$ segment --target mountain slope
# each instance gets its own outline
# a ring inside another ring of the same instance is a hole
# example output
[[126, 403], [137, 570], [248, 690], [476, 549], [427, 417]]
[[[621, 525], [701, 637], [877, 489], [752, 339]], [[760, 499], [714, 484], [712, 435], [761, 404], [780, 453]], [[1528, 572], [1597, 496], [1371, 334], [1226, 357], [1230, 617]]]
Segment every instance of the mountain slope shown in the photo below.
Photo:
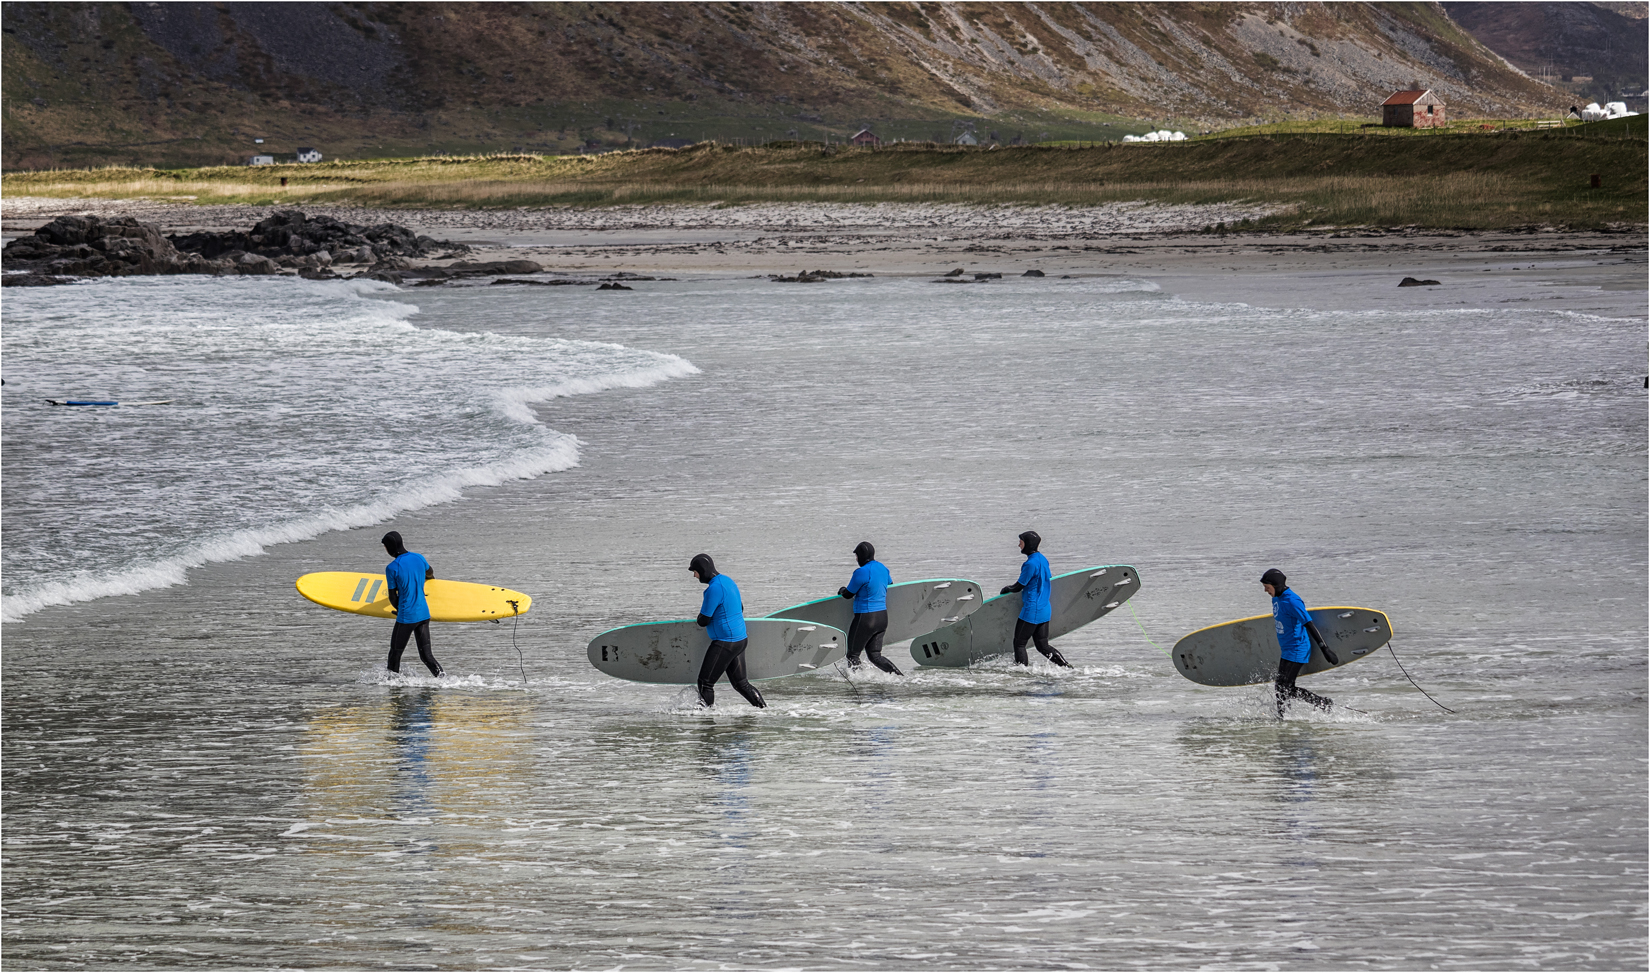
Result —
[[215, 164], [314, 143], [331, 157], [498, 150], [571, 151], [591, 140], [611, 144], [669, 137], [747, 139], [840, 137], [870, 123], [886, 138], [947, 139], [970, 125], [1002, 137], [1106, 139], [1159, 120], [1207, 128], [1241, 119], [1342, 113], [1368, 117], [1389, 91], [1418, 81], [1440, 92], [1456, 116], [1546, 113], [1568, 98], [1513, 69], [1459, 28], [1435, 3], [741, 3], [693, 4], [230, 3], [98, 4], [4, 3], [3, 162], [9, 168], [108, 163]]
[[1572, 88], [1582, 100], [1613, 101], [1625, 86], [1641, 92], [1650, 73], [1650, 23], [1641, 12], [1634, 18], [1595, 3], [1550, 2], [1446, 2], [1441, 5], [1466, 31], [1531, 75], [1552, 74], [1566, 79], [1578, 74], [1593, 78]]

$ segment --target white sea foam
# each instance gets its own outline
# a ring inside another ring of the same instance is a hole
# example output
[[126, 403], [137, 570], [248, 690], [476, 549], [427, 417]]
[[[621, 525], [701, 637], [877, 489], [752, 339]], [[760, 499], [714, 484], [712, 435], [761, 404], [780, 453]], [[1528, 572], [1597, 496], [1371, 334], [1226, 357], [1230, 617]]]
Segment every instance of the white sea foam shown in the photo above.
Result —
[[[378, 522], [401, 512], [457, 500], [465, 490], [567, 469], [578, 464], [578, 440], [542, 426], [530, 407], [555, 398], [646, 386], [697, 372], [686, 360], [611, 344], [414, 327], [417, 306], [381, 298], [397, 289], [374, 282], [216, 281], [180, 279], [103, 282], [6, 302], [6, 540], [0, 618], [11, 623], [45, 607], [184, 583], [191, 567], [259, 555], [269, 546]], [[65, 396], [172, 400], [171, 406], [97, 411], [51, 408], [40, 399]]]

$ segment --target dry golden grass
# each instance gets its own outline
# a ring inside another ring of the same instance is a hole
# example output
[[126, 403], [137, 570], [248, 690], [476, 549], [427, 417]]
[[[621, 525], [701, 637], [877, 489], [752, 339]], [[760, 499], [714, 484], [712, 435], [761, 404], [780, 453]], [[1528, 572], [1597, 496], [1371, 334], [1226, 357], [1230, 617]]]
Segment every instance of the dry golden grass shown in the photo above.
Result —
[[[1645, 145], [1642, 141], [1525, 134], [1398, 139], [1317, 135], [1071, 149], [1024, 148], [1000, 151], [904, 146], [889, 150], [822, 153], [817, 146], [699, 147], [689, 150], [647, 150], [581, 157], [505, 155], [166, 171], [115, 169], [5, 174], [6, 193], [52, 196], [186, 198], [200, 202], [266, 205], [353, 204], [389, 208], [492, 208], [559, 205], [596, 206], [660, 203], [857, 202], [1083, 205], [1128, 201], [1267, 204], [1277, 226], [1303, 222], [1484, 228], [1542, 221], [1579, 226], [1647, 222]], [[1603, 173], [1603, 189], [1589, 187], [1592, 173]]]

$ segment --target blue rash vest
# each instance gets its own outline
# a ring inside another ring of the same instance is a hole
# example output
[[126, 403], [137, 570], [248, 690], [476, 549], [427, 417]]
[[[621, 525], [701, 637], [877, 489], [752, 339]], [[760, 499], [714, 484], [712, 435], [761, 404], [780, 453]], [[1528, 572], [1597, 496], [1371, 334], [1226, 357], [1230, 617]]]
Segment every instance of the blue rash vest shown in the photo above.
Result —
[[707, 628], [708, 637], [717, 641], [737, 642], [747, 637], [747, 630], [743, 618], [742, 598], [736, 584], [726, 574], [717, 574], [707, 585], [699, 614], [712, 617], [712, 622]]
[[1051, 591], [1051, 571], [1048, 559], [1040, 552], [1035, 552], [1026, 558], [1017, 582], [1024, 586], [1022, 593], [1022, 606], [1018, 618], [1032, 624], [1050, 621], [1052, 616], [1050, 599]]
[[412, 552], [405, 552], [388, 564], [385, 571], [388, 587], [396, 591], [397, 597], [395, 621], [402, 624], [416, 624], [430, 619], [431, 615], [425, 598], [424, 585], [430, 566], [422, 555]]
[[1286, 588], [1279, 594], [1272, 598], [1272, 610], [1282, 659], [1293, 662], [1306, 663], [1310, 661], [1312, 648], [1311, 642], [1305, 626], [1311, 619], [1302, 599], [1291, 589]]
[[887, 568], [879, 561], [872, 559], [854, 571], [846, 587], [854, 595], [852, 608], [854, 613], [859, 614], [886, 610], [886, 591], [891, 582], [891, 576]]

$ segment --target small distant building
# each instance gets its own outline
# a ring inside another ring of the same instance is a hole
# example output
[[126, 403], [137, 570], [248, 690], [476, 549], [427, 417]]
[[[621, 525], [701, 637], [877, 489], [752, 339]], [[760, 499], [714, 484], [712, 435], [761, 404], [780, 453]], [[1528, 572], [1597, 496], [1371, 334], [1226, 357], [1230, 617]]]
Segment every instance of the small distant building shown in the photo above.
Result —
[[976, 146], [980, 143], [973, 133], [965, 131], [953, 140], [953, 144], [969, 146]]
[[874, 146], [882, 144], [882, 140], [868, 128], [864, 128], [850, 138], [850, 142], [855, 145], [866, 146]]
[[321, 152], [311, 147], [299, 147], [296, 151], [296, 161], [299, 163], [316, 163], [321, 162], [323, 157]]
[[1442, 128], [1446, 126], [1446, 105], [1429, 89], [1396, 91], [1382, 105], [1382, 127]]
[[275, 160], [272, 155], [255, 155], [250, 158], [248, 165], [253, 166], [260, 166], [275, 165]]

